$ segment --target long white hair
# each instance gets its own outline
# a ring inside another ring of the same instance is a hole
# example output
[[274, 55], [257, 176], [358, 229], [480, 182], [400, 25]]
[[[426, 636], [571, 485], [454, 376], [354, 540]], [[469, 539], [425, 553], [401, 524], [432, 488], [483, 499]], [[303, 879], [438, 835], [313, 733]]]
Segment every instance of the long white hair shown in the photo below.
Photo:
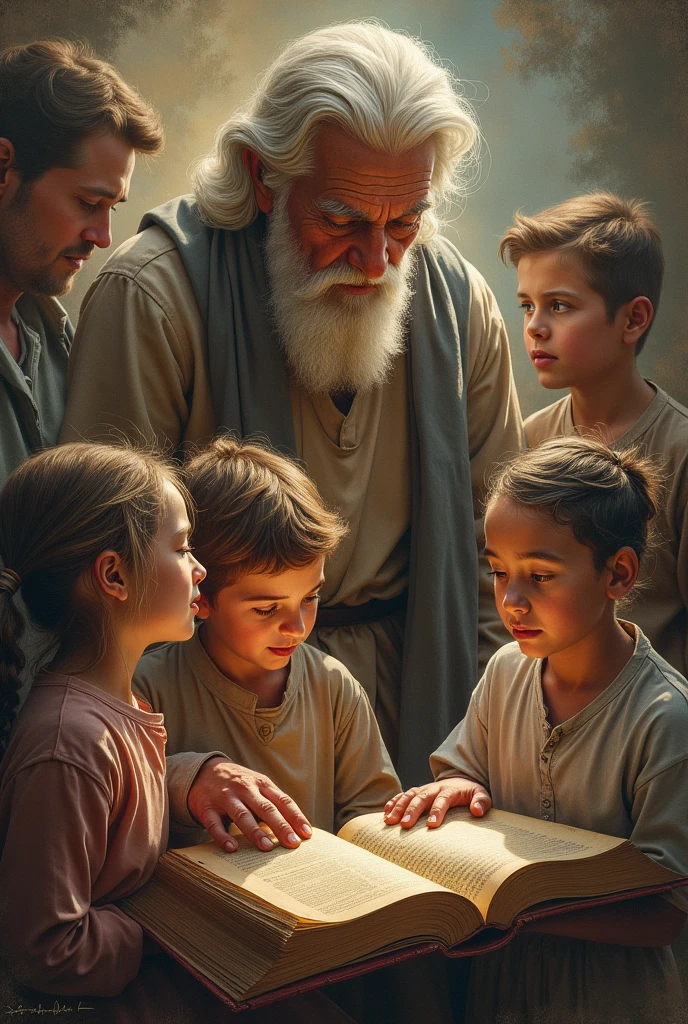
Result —
[[[218, 129], [212, 151], [199, 161], [192, 172], [193, 190], [203, 218], [212, 226], [236, 231], [252, 223], [258, 212], [252, 180], [241, 158], [244, 147], [257, 153], [265, 168], [264, 182], [271, 188], [281, 188], [312, 170], [311, 144], [316, 128], [325, 121], [337, 124], [372, 148], [388, 152], [402, 152], [432, 138], [436, 149], [431, 191], [436, 205], [464, 191], [466, 169], [476, 166], [480, 137], [477, 121], [468, 102], [460, 95], [459, 84], [422, 41], [393, 31], [374, 21], [358, 21], [318, 29], [288, 44], [271, 65], [249, 102]], [[418, 241], [425, 241], [437, 230], [437, 219], [432, 211], [425, 212]]]

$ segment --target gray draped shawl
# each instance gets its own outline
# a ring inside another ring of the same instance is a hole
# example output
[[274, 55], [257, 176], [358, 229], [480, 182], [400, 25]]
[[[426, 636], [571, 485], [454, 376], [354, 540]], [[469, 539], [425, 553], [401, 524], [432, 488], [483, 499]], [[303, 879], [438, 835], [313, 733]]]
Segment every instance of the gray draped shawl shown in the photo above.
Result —
[[[436, 237], [430, 245], [419, 245], [407, 346], [411, 445], [412, 513], [408, 601], [400, 697], [399, 774], [405, 786], [429, 780], [428, 756], [464, 715], [477, 675], [478, 619], [478, 569], [468, 443], [466, 404], [467, 326], [470, 289], [462, 257], [446, 239]], [[144, 215], [140, 229], [156, 223], [174, 239], [191, 282], [207, 332], [209, 369], [217, 429], [266, 435], [275, 447], [294, 454], [295, 444], [288, 376], [268, 308], [268, 285], [262, 251], [265, 223], [263, 216], [241, 231], [216, 230], [202, 224], [192, 198], [181, 196]]]

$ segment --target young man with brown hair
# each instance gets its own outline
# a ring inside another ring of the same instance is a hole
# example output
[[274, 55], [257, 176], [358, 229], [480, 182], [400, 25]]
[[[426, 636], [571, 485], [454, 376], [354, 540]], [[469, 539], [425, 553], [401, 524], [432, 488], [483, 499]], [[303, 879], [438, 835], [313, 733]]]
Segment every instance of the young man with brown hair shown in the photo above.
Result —
[[596, 432], [618, 452], [634, 446], [656, 459], [665, 476], [665, 491], [656, 531], [656, 544], [646, 561], [644, 581], [626, 615], [641, 627], [657, 651], [685, 677], [688, 666], [688, 410], [640, 374], [635, 360], [647, 337], [659, 302], [664, 263], [660, 236], [642, 201], [622, 199], [604, 191], [578, 196], [529, 217], [518, 214], [500, 244], [500, 254], [518, 269], [518, 297], [524, 310], [524, 340], [542, 387], [553, 389], [568, 387], [571, 394], [528, 417], [524, 426], [530, 447], [557, 435]]
[[126, 200], [137, 151], [154, 154], [162, 147], [163, 131], [157, 112], [122, 80], [114, 67], [98, 59], [85, 47], [58, 39], [11, 47], [0, 52], [0, 483], [32, 450], [56, 443], [64, 410], [67, 357], [73, 333], [65, 312], [55, 297], [68, 292], [76, 274], [96, 246], [104, 248], [110, 245], [110, 213], [115, 204]]

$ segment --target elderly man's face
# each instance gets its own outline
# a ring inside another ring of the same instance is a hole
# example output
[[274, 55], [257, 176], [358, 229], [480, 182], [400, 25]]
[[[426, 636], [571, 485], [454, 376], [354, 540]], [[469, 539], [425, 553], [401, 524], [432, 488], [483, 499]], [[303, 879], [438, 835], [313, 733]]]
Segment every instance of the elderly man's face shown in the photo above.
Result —
[[271, 288], [270, 301], [283, 351], [294, 379], [307, 391], [336, 393], [365, 391], [385, 383], [393, 374], [396, 359], [404, 352], [415, 262], [410, 251], [420, 227], [422, 212], [428, 207], [435, 148], [430, 141], [397, 155], [378, 152], [330, 124], [321, 129], [314, 143], [314, 172], [273, 192], [264, 184], [256, 156], [246, 153], [245, 160], [253, 177], [259, 208], [269, 216], [264, 255]]
[[[298, 241], [312, 272], [340, 263], [347, 263], [361, 271], [372, 281], [382, 277], [388, 265], [398, 266], [418, 233], [422, 212], [430, 206], [429, 194], [434, 163], [434, 147], [432, 139], [400, 154], [389, 154], [372, 149], [337, 126], [327, 125], [320, 130], [314, 144], [314, 170], [312, 176], [296, 179], [288, 197], [287, 212]], [[350, 294], [364, 294], [372, 290], [372, 285], [339, 284], [334, 287]]]

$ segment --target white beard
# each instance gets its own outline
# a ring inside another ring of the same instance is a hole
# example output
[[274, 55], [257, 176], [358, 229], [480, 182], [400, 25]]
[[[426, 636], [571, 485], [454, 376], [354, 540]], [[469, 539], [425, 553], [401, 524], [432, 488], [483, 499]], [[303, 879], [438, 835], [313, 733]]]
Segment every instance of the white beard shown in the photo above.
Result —
[[[271, 288], [271, 307], [288, 365], [295, 382], [309, 393], [365, 392], [381, 385], [388, 379], [394, 359], [404, 351], [414, 265], [411, 246], [398, 267], [389, 264], [382, 278], [372, 281], [361, 271], [347, 263], [339, 263], [312, 274], [287, 214], [287, 189], [276, 192], [274, 207], [269, 219], [265, 246], [266, 262]], [[360, 296], [334, 290], [336, 284], [376, 285], [375, 291]]]

